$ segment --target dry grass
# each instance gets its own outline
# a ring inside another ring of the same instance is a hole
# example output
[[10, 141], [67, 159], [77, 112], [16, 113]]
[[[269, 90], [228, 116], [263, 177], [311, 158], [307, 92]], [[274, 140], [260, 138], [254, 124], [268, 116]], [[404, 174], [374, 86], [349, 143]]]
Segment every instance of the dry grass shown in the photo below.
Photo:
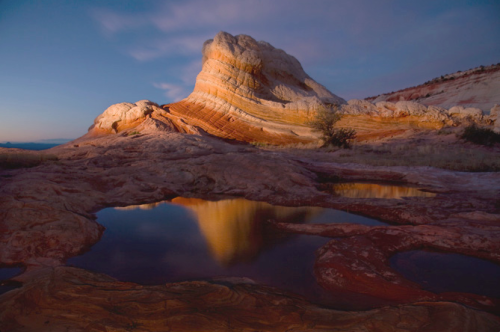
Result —
[[398, 145], [378, 146], [358, 145], [349, 151], [339, 151], [335, 153], [335, 161], [343, 163], [354, 163], [367, 164], [377, 166], [428, 166], [459, 171], [476, 172], [496, 172], [500, 171], [500, 153], [493, 149], [479, 149], [476, 147], [456, 144], [448, 145], [426, 144], [427, 145], [404, 144]]
[[491, 147], [475, 146], [469, 143], [465, 143], [456, 140], [445, 142], [440, 142], [436, 140], [426, 141], [415, 140], [411, 141], [391, 141], [386, 143], [356, 144], [347, 150], [330, 147], [320, 149], [318, 144], [310, 144], [298, 146], [268, 147], [262, 149], [274, 151], [280, 150], [287, 153], [311, 160], [344, 163], [353, 163], [377, 166], [427, 166], [458, 171], [473, 172], [500, 172], [500, 151], [499, 146]]
[[0, 153], [0, 168], [9, 169], [23, 168], [34, 167], [46, 162], [56, 161], [58, 160], [57, 156], [49, 154], [33, 153]]

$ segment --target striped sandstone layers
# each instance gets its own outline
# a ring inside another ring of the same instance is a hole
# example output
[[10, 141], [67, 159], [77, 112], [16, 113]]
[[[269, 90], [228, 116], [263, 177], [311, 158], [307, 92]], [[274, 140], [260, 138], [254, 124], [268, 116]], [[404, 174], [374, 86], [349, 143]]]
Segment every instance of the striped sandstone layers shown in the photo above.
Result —
[[185, 100], [166, 106], [170, 113], [183, 118], [189, 123], [193, 124], [214, 135], [226, 138], [232, 138], [245, 141], [255, 141], [271, 143], [304, 142], [316, 137], [305, 124], [313, 118], [318, 105], [326, 103], [344, 103], [345, 101], [332, 93], [309, 77], [295, 58], [265, 42], [255, 41], [252, 37], [244, 35], [233, 36], [224, 32], [219, 32], [213, 40], [206, 41], [203, 46], [203, 67], [197, 78], [194, 90]]
[[274, 144], [309, 142], [317, 139], [317, 135], [307, 126], [307, 122], [313, 119], [318, 106], [322, 104], [346, 103], [343, 99], [333, 94], [306, 74], [297, 59], [263, 41], [256, 42], [252, 37], [244, 35], [233, 36], [224, 32], [219, 32], [213, 40], [206, 41], [203, 46], [203, 67], [197, 78], [194, 90], [186, 99], [176, 103], [161, 106], [149, 101], [140, 101], [135, 104], [125, 103], [113, 105], [97, 118], [90, 130], [89, 136], [114, 133], [137, 127], [147, 119], [152, 119], [140, 129], [153, 127], [157, 129], [190, 133], [208, 133], [219, 137], [250, 142], [262, 142]]
[[373, 97], [366, 98], [366, 100], [376, 103], [382, 101], [398, 102], [399, 101], [415, 101], [427, 105], [432, 105], [447, 108], [455, 106], [471, 107], [478, 108], [486, 112], [490, 111], [496, 104], [500, 104], [500, 62], [499, 64], [488, 66], [482, 66], [465, 71], [460, 71], [452, 74], [444, 75], [417, 86]]
[[374, 103], [364, 100], [351, 100], [347, 103], [341, 98], [333, 94], [306, 74], [297, 59], [263, 41], [256, 42], [252, 37], [244, 35], [233, 36], [220, 31], [213, 40], [206, 41], [203, 46], [203, 67], [197, 78], [194, 90], [185, 100], [161, 106], [148, 100], [113, 105], [96, 118], [87, 136], [97, 136], [122, 132], [126, 134], [161, 131], [195, 134], [209, 134], [223, 138], [249, 142], [259, 142], [279, 145], [293, 143], [305, 143], [317, 141], [319, 136], [308, 127], [308, 122], [313, 119], [319, 106], [339, 104], [344, 117], [338, 125], [355, 129], [359, 140], [373, 140], [406, 134], [411, 135], [414, 130], [435, 130], [447, 126], [467, 125], [473, 122], [486, 126], [493, 126], [494, 130], [500, 131], [498, 113], [493, 108], [490, 115], [484, 115], [481, 109], [472, 107], [454, 106], [448, 109], [432, 105], [428, 106], [412, 101], [381, 101]]

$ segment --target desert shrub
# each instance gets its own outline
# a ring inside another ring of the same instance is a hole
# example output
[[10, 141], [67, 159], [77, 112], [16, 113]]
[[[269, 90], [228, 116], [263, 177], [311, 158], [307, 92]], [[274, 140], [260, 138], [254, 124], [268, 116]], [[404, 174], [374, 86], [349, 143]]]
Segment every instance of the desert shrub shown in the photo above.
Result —
[[350, 146], [350, 141], [356, 137], [356, 132], [354, 129], [350, 128], [338, 128], [333, 131], [326, 142], [331, 145], [343, 148], [349, 148]]
[[480, 145], [491, 146], [496, 143], [500, 143], [500, 134], [495, 133], [491, 129], [478, 127], [476, 124], [472, 124], [464, 129], [464, 130], [459, 137], [469, 142]]
[[259, 142], [256, 141], [249, 143], [256, 147], [266, 147], [270, 145], [264, 142]]
[[323, 147], [332, 146], [343, 148], [349, 148], [351, 140], [356, 137], [356, 133], [354, 129], [348, 128], [336, 128], [336, 123], [342, 118], [338, 111], [338, 105], [333, 105], [330, 109], [323, 106], [319, 107], [314, 120], [308, 123], [315, 130], [321, 133], [324, 143]]
[[6, 153], [4, 154], [0, 154], [0, 168], [9, 169], [23, 168], [34, 167], [48, 161], [56, 161], [58, 160], [57, 156], [48, 154], [40, 154], [18, 153]]

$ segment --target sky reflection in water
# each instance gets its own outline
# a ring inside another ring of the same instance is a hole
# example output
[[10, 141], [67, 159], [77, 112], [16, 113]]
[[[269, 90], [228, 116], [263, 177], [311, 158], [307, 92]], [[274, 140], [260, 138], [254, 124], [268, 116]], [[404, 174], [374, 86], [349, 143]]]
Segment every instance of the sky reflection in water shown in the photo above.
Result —
[[379, 221], [331, 209], [312, 207], [283, 207], [240, 199], [225, 200], [215, 202], [196, 199], [176, 198], [170, 203], [161, 203], [122, 208], [109, 208], [98, 212], [98, 222], [107, 227], [102, 239], [83, 255], [69, 259], [67, 264], [105, 273], [123, 281], [151, 284], [216, 277], [248, 277], [260, 283], [277, 287], [304, 295], [313, 300], [321, 300], [321, 292], [313, 277], [314, 251], [327, 242], [328, 238], [303, 235], [287, 235], [274, 232], [265, 225], [264, 220], [271, 219], [282, 222], [309, 223], [349, 222], [371, 225], [382, 225]]
[[20, 287], [20, 285], [15, 283], [9, 282], [11, 281], [7, 280], [21, 273], [23, 269], [18, 267], [15, 267], [11, 268], [0, 268], [0, 294], [2, 294], [13, 289]]
[[464, 292], [500, 298], [500, 265], [482, 259], [459, 254], [443, 253], [416, 250], [399, 253], [390, 258], [390, 263], [393, 268], [410, 280], [415, 282], [422, 286], [423, 289], [438, 293], [445, 292]]

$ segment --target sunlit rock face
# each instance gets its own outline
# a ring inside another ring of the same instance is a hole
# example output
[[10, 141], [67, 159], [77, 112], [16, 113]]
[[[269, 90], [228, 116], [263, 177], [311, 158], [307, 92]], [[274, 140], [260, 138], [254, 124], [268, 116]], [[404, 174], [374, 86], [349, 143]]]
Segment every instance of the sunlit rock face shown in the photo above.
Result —
[[[500, 103], [498, 91], [500, 87], [500, 66], [492, 66], [482, 70], [449, 75], [443, 80], [427, 84], [417, 92], [407, 89], [392, 95], [384, 95], [366, 100], [351, 100], [347, 103], [341, 98], [333, 94], [306, 74], [297, 59], [265, 42], [256, 40], [246, 35], [233, 36], [225, 32], [219, 32], [214, 38], [205, 42], [202, 49], [202, 70], [197, 77], [194, 91], [185, 99], [178, 102], [161, 106], [145, 99], [134, 103], [120, 103], [111, 106], [96, 118], [87, 136], [96, 136], [121, 133], [127, 135], [159, 132], [175, 132], [204, 135], [209, 134], [228, 139], [279, 145], [294, 143], [318, 142], [319, 134], [311, 129], [308, 124], [315, 116], [319, 106], [336, 104], [341, 105], [340, 110], [344, 116], [337, 126], [354, 128], [357, 133], [357, 141], [372, 140], [402, 135], [416, 130], [435, 130], [447, 126], [457, 126], [475, 123], [500, 131], [497, 108], [491, 108], [495, 102]], [[421, 98], [421, 94], [433, 96]], [[473, 97], [470, 91], [477, 92]]]
[[180, 204], [189, 208], [194, 212], [200, 228], [214, 257], [220, 264], [229, 265], [234, 262], [238, 262], [252, 259], [258, 254], [262, 247], [266, 246], [266, 240], [263, 235], [262, 229], [264, 222], [270, 219], [279, 222], [307, 221], [323, 210], [321, 208], [307, 207], [292, 208], [272, 205], [264, 202], [259, 202], [242, 199], [236, 199], [217, 201], [207, 201], [199, 199], [177, 197], [171, 203]]
[[343, 99], [333, 94], [306, 74], [297, 59], [263, 41], [257, 41], [246, 35], [233, 36], [224, 32], [219, 32], [213, 40], [206, 41], [203, 46], [203, 68], [197, 78], [194, 91], [188, 98], [178, 103], [167, 105], [171, 113], [186, 118], [189, 123], [193, 123], [210, 133], [223, 137], [249, 141], [262, 141], [270, 143], [308, 141], [314, 136], [305, 124], [314, 117], [316, 108], [321, 104], [344, 103]]
[[160, 107], [155, 103], [145, 100], [134, 103], [122, 103], [113, 105], [97, 118], [90, 130], [90, 136], [118, 133], [126, 130], [151, 131], [157, 130], [187, 133], [208, 133], [219, 137], [250, 142], [260, 142], [273, 144], [304, 143], [316, 140], [318, 136], [308, 127], [307, 122], [313, 119], [319, 105], [346, 103], [343, 99], [333, 94], [306, 74], [297, 59], [265, 42], [256, 40], [246, 35], [233, 36], [224, 32], [219, 32], [214, 38], [205, 42], [203, 46], [203, 67], [197, 78], [194, 90], [187, 98], [179, 102]]
[[455, 106], [448, 109], [433, 105], [427, 106], [423, 104], [411, 101], [400, 101], [396, 102], [382, 101], [374, 103], [367, 100], [358, 100], [354, 99], [349, 101], [341, 107], [340, 111], [343, 115], [342, 119], [338, 124], [339, 126], [355, 128], [357, 132], [360, 140], [369, 139], [399, 135], [409, 130], [415, 129], [422, 130], [435, 130], [440, 129], [446, 126], [463, 126], [475, 123], [484, 126], [491, 126], [494, 122], [493, 116], [485, 116], [481, 109], [469, 107]]
[[500, 105], [496, 104], [495, 105], [491, 110], [490, 113], [490, 117], [494, 122], [494, 126], [493, 131], [497, 132], [495, 133], [500, 133]]
[[403, 101], [417, 101], [422, 104], [438, 106], [444, 108], [450, 108], [454, 106], [462, 106], [466, 108], [477, 108], [483, 111], [488, 111], [496, 104], [500, 104], [500, 64], [483, 67], [479, 67], [465, 71], [442, 76], [426, 83], [418, 86], [369, 98], [366, 99], [373, 102], [386, 101], [394, 102]]
[[112, 105], [94, 120], [94, 124], [90, 127], [87, 136], [97, 136], [109, 134], [114, 134], [122, 132], [129, 134], [159, 132], [177, 132], [195, 134], [199, 133], [198, 129], [186, 123], [181, 119], [168, 113], [154, 102], [147, 100], [142, 100], [135, 103], [124, 102]]

